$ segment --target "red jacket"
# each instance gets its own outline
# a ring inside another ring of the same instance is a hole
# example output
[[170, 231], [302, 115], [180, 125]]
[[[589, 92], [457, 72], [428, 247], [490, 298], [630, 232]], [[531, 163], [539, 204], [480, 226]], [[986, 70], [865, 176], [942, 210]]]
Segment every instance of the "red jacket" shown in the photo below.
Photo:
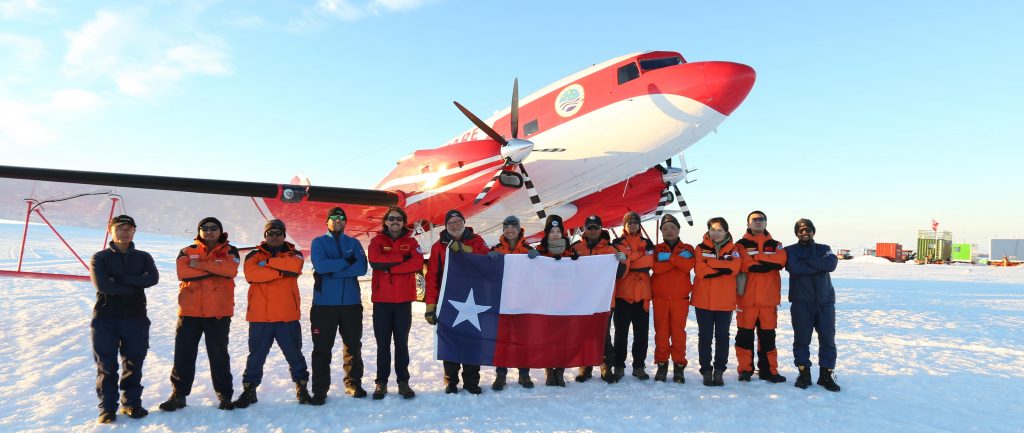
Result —
[[[176, 260], [177, 275], [180, 282], [178, 299], [179, 309], [178, 315], [185, 317], [209, 317], [220, 318], [233, 316], [235, 278], [238, 272], [240, 259], [237, 249], [228, 243], [226, 233], [212, 249], [208, 249], [202, 241], [196, 239], [194, 244], [181, 249]], [[189, 266], [192, 256], [199, 259], [196, 269]]]
[[614, 240], [613, 245], [626, 254], [627, 258], [626, 264], [628, 272], [616, 281], [615, 290], [615, 297], [631, 303], [652, 300], [650, 272], [653, 261], [654, 244], [648, 239], [636, 234], [627, 234]]
[[[696, 255], [694, 284], [691, 305], [697, 308], [716, 311], [731, 311], [737, 308], [736, 278], [741, 264], [740, 256], [730, 239], [717, 251], [709, 236], [705, 233], [703, 242], [695, 248]], [[705, 277], [718, 273], [718, 269], [730, 269], [730, 274], [707, 278]]]
[[[774, 307], [780, 305], [781, 299], [781, 282], [780, 271], [786, 264], [787, 254], [782, 244], [772, 238], [768, 232], [757, 236], [752, 235], [748, 229], [743, 238], [736, 242], [736, 247], [740, 254], [741, 260], [741, 271], [746, 273], [745, 294], [737, 299], [740, 307]], [[753, 272], [749, 271], [750, 265], [769, 263], [776, 265], [779, 269], [774, 269], [767, 272]]]
[[524, 237], [524, 230], [520, 228], [520, 233], [516, 240], [514, 245], [503, 236], [500, 236], [497, 244], [491, 248], [491, 251], [495, 251], [504, 254], [525, 254], [534, 248], [527, 244]]
[[416, 276], [422, 273], [424, 261], [423, 251], [411, 231], [404, 229], [402, 233], [397, 239], [393, 239], [383, 231], [371, 239], [368, 249], [368, 257], [369, 265], [373, 269], [371, 283], [372, 287], [371, 302], [395, 303], [410, 302], [416, 300]]
[[[693, 287], [691, 281], [691, 271], [694, 267], [696, 261], [694, 248], [679, 239], [673, 247], [666, 243], [655, 245], [652, 282], [652, 293], [655, 300], [683, 299], [689, 301]], [[659, 261], [658, 256], [662, 254], [669, 254], [668, 260]]]
[[[244, 274], [249, 284], [247, 320], [251, 322], [284, 322], [300, 320], [300, 299], [297, 280], [302, 271], [304, 260], [301, 251], [296, 250], [293, 244], [286, 242], [276, 255], [272, 254], [264, 241], [244, 259]], [[260, 266], [261, 261], [264, 265]]]
[[[610, 244], [610, 236], [606, 230], [602, 230], [601, 236], [596, 244], [595, 243], [592, 247], [586, 238], [582, 238], [572, 244], [572, 250], [579, 256], [587, 256], [607, 254], [615, 254], [621, 250]], [[619, 263], [617, 271], [617, 278], [622, 276], [626, 270], [626, 264]], [[610, 303], [611, 308], [614, 308], [615, 302], [615, 297], [613, 293]]]
[[[438, 241], [433, 244], [431, 248], [431, 256], [427, 267], [425, 303], [436, 305], [440, 294], [440, 286], [443, 275], [445, 250], [453, 240], [445, 229], [440, 235]], [[458, 241], [472, 249], [472, 253], [477, 254], [484, 255], [488, 252], [488, 248], [483, 239], [479, 236], [474, 234], [471, 227], [466, 227], [461, 237]]]

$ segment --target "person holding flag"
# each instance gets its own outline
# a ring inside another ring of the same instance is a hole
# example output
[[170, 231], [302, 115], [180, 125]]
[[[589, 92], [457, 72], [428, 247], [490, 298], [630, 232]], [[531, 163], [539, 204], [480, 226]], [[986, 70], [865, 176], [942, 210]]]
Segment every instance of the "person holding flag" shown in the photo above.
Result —
[[[549, 215], [545, 222], [544, 237], [535, 249], [541, 256], [554, 258], [556, 261], [568, 256], [573, 260], [577, 260], [580, 256], [571, 249], [569, 241], [562, 218], [558, 215]], [[545, 386], [556, 386], [565, 387], [566, 385], [564, 378], [564, 368], [545, 368]], [[552, 290], [557, 290], [557, 287], [553, 287]]]
[[[503, 254], [527, 254], [531, 259], [536, 257], [540, 254], [525, 241], [524, 231], [520, 226], [520, 221], [515, 215], [510, 215], [503, 220], [503, 235], [499, 238], [498, 242], [487, 255], [493, 258]], [[492, 390], [499, 391], [503, 390], [506, 384], [506, 378], [508, 369], [505, 367], [496, 367], [496, 377], [492, 385]], [[529, 375], [530, 368], [518, 368], [518, 383], [523, 387], [528, 389], [535, 387]]]
[[[437, 325], [437, 306], [444, 273], [446, 248], [453, 254], [466, 253], [484, 255], [488, 253], [488, 247], [483, 239], [478, 235], [474, 234], [471, 227], [467, 227], [463, 214], [459, 210], [453, 209], [445, 213], [445, 230], [440, 233], [438, 241], [432, 245], [426, 277], [426, 288], [425, 301], [427, 305], [424, 317], [427, 322], [432, 325]], [[444, 368], [445, 394], [453, 394], [458, 393], [459, 373], [462, 369], [463, 389], [473, 394], [480, 394], [482, 390], [479, 385], [480, 375], [480, 365], [463, 364], [444, 360], [443, 364]]]
[[632, 357], [632, 369], [631, 374], [639, 380], [648, 380], [649, 376], [644, 369], [648, 349], [650, 314], [650, 303], [652, 299], [650, 273], [653, 262], [654, 243], [641, 234], [641, 219], [639, 214], [631, 211], [626, 213], [623, 218], [623, 235], [612, 242], [614, 246], [627, 255], [627, 273], [616, 281], [614, 322], [615, 326], [614, 348], [615, 356], [615, 374], [621, 379], [624, 375], [624, 371], [630, 326], [633, 330]]

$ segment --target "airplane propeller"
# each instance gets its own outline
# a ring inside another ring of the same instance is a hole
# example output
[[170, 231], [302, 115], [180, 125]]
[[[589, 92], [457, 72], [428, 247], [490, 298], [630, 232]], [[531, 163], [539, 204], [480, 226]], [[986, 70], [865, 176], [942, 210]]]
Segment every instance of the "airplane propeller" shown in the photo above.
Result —
[[522, 175], [533, 209], [540, 220], [546, 218], [546, 213], [533, 183], [526, 170], [523, 162], [533, 149], [535, 145], [530, 141], [518, 138], [519, 126], [519, 112], [518, 81], [517, 77], [514, 82], [510, 118], [512, 138], [507, 140], [470, 111], [456, 101], [452, 101], [458, 109], [475, 125], [487, 135], [501, 145], [501, 154], [506, 165], [499, 169], [474, 200], [474, 204], [479, 203], [487, 194], [502, 173], [506, 171], [506, 167], [515, 164]]
[[670, 189], [674, 190], [675, 196], [678, 200], [679, 208], [689, 226], [694, 226], [693, 219], [688, 207], [677, 185], [677, 181], [685, 179], [686, 175], [693, 170], [686, 170], [672, 167], [672, 160], [670, 158], [665, 161], [666, 166], [656, 165], [662, 173], [665, 180], [665, 189], [662, 193], [658, 206], [655, 213], [655, 217], [658, 218], [662, 215], [667, 204], [672, 201], [673, 195]]

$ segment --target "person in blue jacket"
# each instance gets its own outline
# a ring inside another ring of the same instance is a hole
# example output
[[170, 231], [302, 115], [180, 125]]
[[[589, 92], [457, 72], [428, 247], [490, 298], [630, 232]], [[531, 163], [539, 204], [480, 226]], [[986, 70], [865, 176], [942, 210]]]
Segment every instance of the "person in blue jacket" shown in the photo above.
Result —
[[363, 307], [361, 303], [360, 288], [357, 278], [367, 273], [367, 259], [359, 241], [343, 233], [346, 223], [346, 216], [342, 207], [334, 207], [327, 214], [327, 233], [314, 239], [311, 246], [311, 259], [314, 270], [314, 290], [310, 318], [313, 344], [312, 359], [312, 405], [324, 405], [331, 382], [330, 366], [336, 335], [340, 332], [344, 351], [343, 363], [346, 394], [356, 398], [366, 397], [367, 393], [361, 384], [364, 368], [361, 353]]
[[799, 374], [795, 386], [805, 390], [811, 383], [810, 366], [810, 347], [812, 332], [818, 332], [819, 354], [818, 360], [820, 371], [817, 383], [830, 391], [839, 392], [841, 387], [836, 383], [834, 371], [837, 355], [835, 340], [835, 293], [829, 274], [837, 268], [838, 259], [827, 245], [814, 243], [815, 227], [809, 219], [800, 219], [795, 223], [794, 230], [799, 242], [785, 248], [787, 255], [786, 269], [789, 273], [789, 300], [791, 304], [791, 319], [794, 332], [793, 355]]
[[[94, 254], [90, 261], [90, 278], [97, 291], [91, 326], [91, 336], [95, 361], [97, 366], [96, 394], [100, 398], [98, 423], [105, 424], [115, 422], [118, 406], [119, 388], [123, 392], [121, 413], [133, 418], [143, 418], [149, 413], [141, 404], [143, 363], [148, 351], [150, 321], [147, 316], [145, 289], [158, 283], [159, 275], [153, 259], [148, 253], [136, 249], [133, 240], [136, 228], [135, 219], [126, 215], [120, 215], [111, 219], [107, 227], [112, 237], [108, 248]], [[118, 353], [124, 369], [118, 378]]]

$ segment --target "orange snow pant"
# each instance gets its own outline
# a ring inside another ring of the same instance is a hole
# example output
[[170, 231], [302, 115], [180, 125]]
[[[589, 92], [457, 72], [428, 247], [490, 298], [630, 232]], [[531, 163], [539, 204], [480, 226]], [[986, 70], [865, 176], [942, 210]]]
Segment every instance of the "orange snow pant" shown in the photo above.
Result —
[[737, 360], [737, 372], [754, 372], [754, 361], [753, 357], [755, 330], [757, 335], [757, 369], [762, 374], [778, 374], [777, 352], [775, 340], [776, 335], [775, 330], [777, 326], [777, 307], [743, 307], [742, 311], [737, 314], [737, 330], [735, 348]]
[[686, 333], [685, 329], [689, 308], [688, 299], [663, 299], [655, 298], [653, 302], [655, 337], [655, 350], [654, 359], [656, 363], [663, 363], [669, 360], [670, 354], [674, 363], [678, 364], [687, 365], [686, 354]]

